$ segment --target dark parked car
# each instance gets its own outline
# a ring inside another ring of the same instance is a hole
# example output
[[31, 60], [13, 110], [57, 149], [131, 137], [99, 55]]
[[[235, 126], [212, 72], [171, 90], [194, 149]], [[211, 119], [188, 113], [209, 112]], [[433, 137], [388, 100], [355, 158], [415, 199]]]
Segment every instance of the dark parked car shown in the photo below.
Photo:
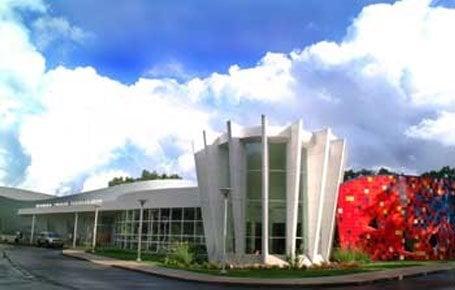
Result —
[[38, 246], [55, 247], [62, 247], [63, 245], [63, 241], [62, 239], [57, 233], [53, 232], [41, 232], [37, 237], [36, 242]]

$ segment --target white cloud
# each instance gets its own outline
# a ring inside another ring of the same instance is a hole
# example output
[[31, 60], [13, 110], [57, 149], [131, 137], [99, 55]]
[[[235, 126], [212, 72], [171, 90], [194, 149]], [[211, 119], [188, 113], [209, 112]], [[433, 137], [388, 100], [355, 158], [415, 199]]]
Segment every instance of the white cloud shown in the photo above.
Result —
[[455, 86], [451, 77], [455, 67], [455, 60], [452, 56], [455, 46], [455, 39], [451, 36], [455, 21], [455, 10], [441, 7], [430, 7], [431, 0], [406, 0], [399, 1], [392, 5], [388, 4], [381, 4], [371, 5], [363, 9], [350, 28], [346, 37], [340, 44], [325, 41], [311, 46], [298, 55], [298, 59], [305, 62], [316, 59], [318, 64], [330, 68], [354, 62], [361, 62], [360, 73], [367, 77], [376, 76], [386, 77], [390, 84], [402, 89], [415, 105], [455, 105]]
[[406, 132], [407, 135], [414, 138], [418, 138], [428, 140], [435, 140], [440, 142], [447, 146], [455, 146], [455, 112], [449, 112], [443, 111], [434, 119], [424, 119], [417, 125], [410, 127]]
[[275, 53], [267, 53], [255, 67], [242, 69], [236, 65], [230, 66], [228, 74], [222, 74], [214, 73], [208, 78], [204, 80], [209, 95], [216, 98], [226, 98], [237, 103], [244, 100], [257, 101], [264, 101], [277, 103], [280, 102], [288, 102], [295, 97], [295, 92], [293, 88], [294, 79], [291, 73], [292, 63], [291, 59], [285, 54]]
[[107, 171], [99, 172], [91, 175], [86, 179], [85, 180], [82, 187], [82, 191], [89, 191], [101, 188], [104, 188], [108, 186], [108, 182], [114, 178], [115, 177], [127, 177], [131, 176], [126, 172], [121, 170], [109, 170]]
[[[8, 108], [0, 110], [0, 122], [19, 122], [18, 136], [21, 144], [31, 159], [22, 186], [50, 193], [69, 190], [67, 184], [88, 172], [95, 172], [84, 184], [85, 188], [92, 188], [110, 172], [110, 164], [119, 157], [119, 149], [130, 143], [155, 160], [150, 169], [162, 169], [190, 175], [195, 173], [190, 141], [200, 139], [201, 129], [208, 129], [213, 136], [215, 119], [226, 115], [240, 122], [257, 118], [261, 112], [269, 113], [274, 120], [282, 123], [301, 116], [309, 127], [332, 126], [338, 134], [348, 138], [351, 150], [351, 165], [372, 166], [380, 164], [394, 168], [420, 169], [455, 160], [448, 152], [433, 143], [420, 140], [435, 140], [451, 146], [454, 141], [450, 134], [455, 118], [455, 84], [451, 79], [455, 65], [452, 55], [455, 45], [451, 31], [455, 24], [455, 10], [429, 6], [429, 0], [405, 0], [392, 4], [377, 4], [366, 7], [352, 23], [344, 40], [339, 43], [324, 41], [291, 53], [267, 53], [254, 67], [244, 68], [233, 65], [226, 74], [214, 73], [206, 78], [194, 78], [183, 82], [172, 79], [143, 77], [130, 86], [100, 75], [92, 66], [70, 69], [62, 66], [49, 71], [44, 71], [44, 58], [29, 41], [29, 31], [15, 17], [0, 21], [0, 33], [10, 41], [0, 43], [0, 51], [14, 52], [12, 57], [0, 56], [0, 96], [8, 100]], [[52, 26], [77, 39], [78, 35], [69, 23]], [[27, 111], [30, 101], [24, 96], [31, 96], [41, 109]], [[168, 154], [165, 142], [170, 140], [177, 153]], [[440, 158], [434, 157], [435, 147], [439, 153]]]
[[160, 143], [164, 138], [172, 137], [176, 139], [175, 144], [183, 152], [191, 152], [191, 140], [203, 128], [207, 126], [210, 115], [181, 98], [175, 97], [172, 84], [168, 86], [166, 82], [142, 79], [130, 87], [108, 78], [98, 75], [93, 68], [79, 68], [72, 70], [60, 67], [45, 74], [41, 102], [45, 112], [23, 118], [19, 137], [24, 149], [31, 157], [24, 186], [29, 187], [36, 187], [47, 192], [53, 192], [63, 183], [69, 182], [81, 174], [107, 164], [117, 157], [115, 151], [130, 143], [143, 150], [148, 156], [164, 156], [163, 149]]
[[2, 41], [0, 43], [0, 100], [4, 101], [9, 100], [15, 100], [9, 102], [16, 102], [35, 95], [39, 88], [41, 77], [44, 72], [45, 66], [45, 61], [41, 54], [39, 54], [29, 40], [28, 33], [21, 25], [11, 20], [7, 20], [0, 18], [0, 33]]
[[42, 0], [2, 0], [0, 3], [0, 19], [13, 18], [17, 17], [16, 10], [22, 9], [37, 12], [44, 12], [47, 10], [45, 5]]
[[[446, 146], [455, 144], [451, 132], [454, 127], [449, 125], [455, 110], [455, 84], [452, 79], [455, 72], [455, 60], [453, 56], [455, 45], [452, 30], [455, 25], [455, 10], [442, 7], [432, 7], [428, 0], [405, 0], [390, 4], [376, 4], [365, 7], [348, 29], [346, 37], [339, 43], [324, 41], [292, 53], [293, 65], [292, 71], [300, 101], [294, 112], [308, 118], [309, 123], [332, 126], [348, 138], [351, 150], [351, 162], [359, 166], [373, 166], [377, 164], [421, 170], [448, 164], [454, 165], [455, 159], [449, 148], [439, 147], [438, 142]], [[334, 103], [328, 102], [326, 96], [338, 101]]]
[[189, 72], [188, 68], [185, 68], [183, 64], [175, 60], [172, 60], [167, 62], [155, 65], [149, 69], [145, 72], [145, 76], [151, 78], [172, 78], [182, 80], [188, 80], [194, 78], [193, 74]]
[[43, 50], [54, 44], [59, 41], [66, 40], [76, 43], [82, 44], [87, 40], [95, 36], [92, 33], [85, 31], [79, 27], [72, 25], [65, 19], [61, 17], [51, 17], [46, 15], [46, 16], [39, 18], [32, 23], [32, 27], [35, 37], [35, 42], [37, 46], [40, 50]]

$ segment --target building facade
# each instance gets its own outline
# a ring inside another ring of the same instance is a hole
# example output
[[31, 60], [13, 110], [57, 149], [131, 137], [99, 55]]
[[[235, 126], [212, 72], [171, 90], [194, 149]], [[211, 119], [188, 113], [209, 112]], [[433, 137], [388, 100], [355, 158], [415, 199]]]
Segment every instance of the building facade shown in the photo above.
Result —
[[52, 196], [41, 193], [23, 190], [14, 188], [0, 187], [0, 234], [9, 235], [15, 234], [17, 231], [24, 232], [29, 232], [30, 228], [30, 223], [27, 219], [17, 215], [18, 210], [22, 208], [34, 207], [37, 202], [51, 198]]
[[[286, 127], [269, 127], [266, 119], [264, 115], [260, 126], [248, 128], [234, 128], [228, 121], [226, 133], [218, 137], [212, 144], [208, 144], [204, 133], [204, 148], [195, 154], [196, 166], [202, 212], [206, 234], [206, 243], [209, 259], [215, 261], [226, 259], [244, 262], [260, 261], [267, 264], [278, 264], [285, 263], [286, 257], [296, 257], [302, 262], [308, 264], [328, 261], [330, 257], [335, 226], [335, 214], [338, 190], [344, 172], [345, 140], [336, 138], [329, 129], [313, 132], [305, 131], [300, 120]], [[226, 227], [226, 240], [223, 234]]]
[[183, 180], [160, 180], [136, 182], [60, 197], [42, 196], [18, 207], [18, 216], [28, 222], [27, 237], [32, 244], [37, 233], [43, 231], [59, 232], [69, 246], [113, 246], [125, 249], [136, 249], [139, 245], [143, 251], [155, 252], [166, 249], [174, 243], [188, 242], [206, 252], [210, 262], [252, 263], [281, 264], [286, 263], [286, 257], [294, 257], [307, 264], [320, 263], [329, 260], [334, 233], [335, 212], [339, 185], [344, 171], [345, 141], [338, 138], [328, 129], [313, 132], [305, 131], [300, 120], [286, 127], [269, 126], [264, 115], [260, 126], [245, 128], [234, 127], [227, 121], [227, 132], [218, 137], [212, 144], [208, 144], [204, 135], [204, 148], [194, 154], [198, 184]]
[[[136, 249], [139, 241], [139, 230], [142, 226], [141, 247], [144, 251], [156, 252], [167, 249], [171, 244], [178, 242], [187, 242], [205, 249], [205, 240], [198, 191], [193, 182], [184, 180], [152, 180], [120, 185], [72, 195], [36, 201], [33, 207], [19, 209], [18, 214], [23, 217], [29, 217], [30, 233], [30, 242], [33, 243], [35, 234], [44, 231], [51, 231], [56, 232], [62, 236], [68, 245], [77, 246], [114, 246], [124, 249]], [[141, 207], [143, 212], [141, 221], [140, 216]]]

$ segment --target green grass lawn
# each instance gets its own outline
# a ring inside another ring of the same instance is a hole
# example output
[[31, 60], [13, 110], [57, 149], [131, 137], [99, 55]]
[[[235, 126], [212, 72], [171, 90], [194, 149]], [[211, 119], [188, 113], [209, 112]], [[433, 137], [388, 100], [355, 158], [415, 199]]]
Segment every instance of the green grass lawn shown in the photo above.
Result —
[[[351, 274], [374, 271], [407, 267], [424, 265], [427, 262], [409, 261], [392, 261], [388, 262], [373, 262], [365, 264], [355, 268], [335, 269], [337, 268], [327, 269], [312, 268], [308, 269], [288, 269], [284, 268], [282, 269], [278, 268], [266, 269], [236, 269], [228, 270], [226, 276], [237, 277], [268, 278], [303, 278], [314, 277], [333, 276]], [[187, 269], [197, 272], [215, 275], [220, 275], [220, 271], [216, 269], [206, 269], [203, 268], [199, 269]]]
[[[237, 277], [264, 278], [301, 278], [342, 275], [399, 268], [424, 265], [435, 262], [417, 261], [391, 261], [387, 262], [374, 262], [366, 263], [354, 268], [343, 268], [339, 269], [335, 268], [327, 269], [312, 268], [308, 269], [288, 269], [284, 268], [258, 269], [234, 269], [228, 270], [226, 276]], [[164, 259], [162, 255], [144, 253], [141, 255], [143, 262], [156, 266], [174, 268], [213, 275], [221, 275], [219, 269], [208, 269], [202, 266], [182, 267], [172, 267], [164, 263]], [[96, 250], [95, 254], [123, 260], [135, 260], [137, 255], [136, 251], [107, 248], [105, 249], [101, 248]]]

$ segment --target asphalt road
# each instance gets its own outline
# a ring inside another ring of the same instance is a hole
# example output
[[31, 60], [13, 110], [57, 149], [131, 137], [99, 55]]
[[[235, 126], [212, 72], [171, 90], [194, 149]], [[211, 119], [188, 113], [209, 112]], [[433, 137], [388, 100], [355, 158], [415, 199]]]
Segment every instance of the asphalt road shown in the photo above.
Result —
[[[43, 290], [64, 289], [158, 289], [175, 290], [182, 289], [189, 290], [222, 289], [226, 288], [233, 289], [243, 289], [247, 287], [203, 284], [173, 280], [129, 271], [115, 268], [101, 266], [63, 256], [60, 251], [39, 248], [15, 247], [7, 251], [9, 256], [15, 265], [11, 264], [7, 259], [0, 257], [0, 289], [39, 289]], [[455, 271], [405, 279], [400, 281], [390, 281], [353, 287], [317, 288], [311, 289], [350, 290], [376, 290], [391, 289], [406, 290], [455, 289]], [[281, 288], [263, 287], [269, 290], [290, 288]], [[262, 287], [253, 287], [255, 289]]]

